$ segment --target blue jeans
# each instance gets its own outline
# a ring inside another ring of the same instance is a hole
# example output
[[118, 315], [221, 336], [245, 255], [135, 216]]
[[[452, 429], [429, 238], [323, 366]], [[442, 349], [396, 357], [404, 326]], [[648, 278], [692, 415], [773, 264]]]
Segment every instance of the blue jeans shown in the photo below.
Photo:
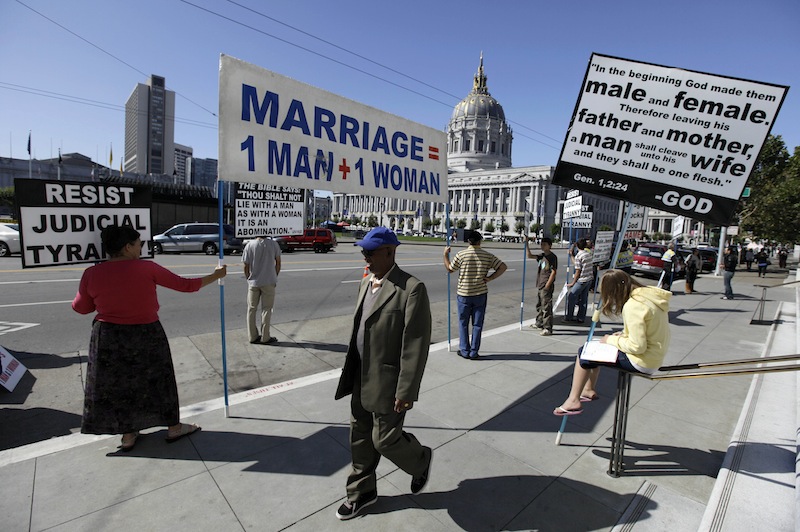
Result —
[[[481, 342], [481, 337], [488, 295], [483, 294], [476, 296], [457, 296], [457, 300], [459, 321], [459, 349], [464, 356], [468, 356], [477, 357]], [[471, 343], [469, 328], [470, 320], [472, 325]]]
[[573, 319], [574, 309], [575, 305], [578, 305], [577, 316], [577, 321], [585, 321], [587, 310], [589, 289], [592, 283], [592, 280], [585, 282], [577, 282], [570, 290], [567, 296], [566, 316], [569, 320]]
[[723, 278], [725, 290], [725, 297], [731, 298], [732, 300], [734, 296], [731, 284], [731, 281], [733, 277], [735, 272], [725, 270], [723, 273]]

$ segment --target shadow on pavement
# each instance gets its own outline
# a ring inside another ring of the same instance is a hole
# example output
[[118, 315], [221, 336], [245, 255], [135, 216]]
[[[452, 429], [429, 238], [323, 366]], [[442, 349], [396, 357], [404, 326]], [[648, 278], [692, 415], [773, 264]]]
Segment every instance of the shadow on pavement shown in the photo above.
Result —
[[[625, 507], [636, 494], [620, 494], [583, 482], [551, 476], [520, 475], [471, 479], [462, 480], [453, 491], [424, 493], [414, 496], [381, 497], [376, 504], [365, 510], [365, 514], [380, 514], [420, 507], [428, 510], [445, 509], [455, 524], [466, 531], [506, 530], [510, 531], [533, 530], [586, 530], [609, 529], [619, 521], [620, 514], [599, 501], [611, 501], [615, 507]], [[640, 520], [648, 519], [650, 510], [655, 507], [655, 502], [645, 497], [639, 506], [647, 508], [638, 516]], [[558, 522], [554, 521], [553, 512], [560, 508], [567, 509], [571, 505], [580, 510], [560, 512]]]

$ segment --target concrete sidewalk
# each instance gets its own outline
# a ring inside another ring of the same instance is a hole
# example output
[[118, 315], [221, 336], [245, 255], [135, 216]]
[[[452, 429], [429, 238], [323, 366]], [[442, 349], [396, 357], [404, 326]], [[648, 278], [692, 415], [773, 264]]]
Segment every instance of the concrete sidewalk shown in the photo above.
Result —
[[[165, 429], [147, 432], [132, 453], [116, 453], [119, 437], [98, 437], [76, 434], [0, 452], [3, 485], [0, 491], [3, 530], [370, 530], [609, 530], [616, 526], [630, 530], [695, 530], [700, 526], [724, 458], [751, 389], [751, 376], [659, 382], [634, 379], [626, 449], [626, 475], [616, 479], [606, 475], [617, 373], [604, 370], [599, 383], [600, 400], [586, 405], [583, 415], [571, 417], [560, 447], [553, 444], [561, 420], [550, 413], [568, 393], [576, 349], [585, 339], [588, 328], [557, 324], [554, 336], [542, 337], [526, 323], [486, 332], [480, 361], [463, 360], [441, 343], [432, 347], [420, 399], [407, 418], [406, 429], [435, 450], [430, 483], [416, 497], [409, 493], [410, 478], [385, 459], [379, 467], [379, 501], [354, 520], [340, 523], [333, 514], [343, 499], [349, 461], [347, 400], [332, 401], [339, 369], [235, 394], [226, 419], [220, 399], [183, 408], [185, 420], [203, 425], [203, 431], [172, 445], [164, 444]], [[671, 305], [672, 345], [665, 364], [744, 358], [762, 355], [780, 327], [795, 329], [795, 289], [771, 288], [765, 316], [786, 315], [773, 327], [749, 324], [761, 292], [737, 275], [735, 301], [720, 301], [721, 278], [703, 277], [702, 293], [675, 296]], [[776, 489], [794, 491], [794, 456], [761, 470], [754, 466], [748, 478], [762, 477]], [[733, 529], [782, 529], [791, 522], [792, 506], [734, 521]], [[795, 423], [794, 409], [761, 408], [760, 417]], [[218, 349], [219, 338], [206, 334], [208, 342], [171, 340], [192, 349]], [[770, 433], [765, 448], [794, 441], [795, 433]], [[607, 334], [620, 325], [604, 322], [596, 333]], [[229, 350], [246, 348], [237, 338], [228, 338]]]

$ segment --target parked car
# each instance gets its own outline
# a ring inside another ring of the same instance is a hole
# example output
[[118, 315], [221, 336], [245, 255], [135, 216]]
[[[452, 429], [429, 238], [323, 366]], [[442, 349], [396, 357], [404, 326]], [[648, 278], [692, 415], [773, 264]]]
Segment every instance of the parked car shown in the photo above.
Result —
[[494, 236], [492, 232], [485, 231], [481, 231], [481, 235], [482, 235], [484, 241], [492, 241], [494, 240]]
[[663, 261], [662, 257], [668, 248], [664, 245], [651, 243], [641, 243], [634, 251], [634, 260], [632, 268], [634, 274], [640, 274], [646, 276], [659, 277], [663, 270]]
[[[632, 268], [632, 274], [638, 273], [645, 276], [656, 277], [660, 277], [664, 267], [663, 254], [668, 250], [666, 245], [651, 243], [640, 243], [634, 252], [634, 262]], [[673, 267], [673, 279], [681, 278], [685, 276], [685, 256], [679, 249], [672, 259]]]
[[20, 253], [19, 224], [4, 223], [0, 223], [0, 257], [4, 257], [9, 256], [13, 253]]
[[[712, 248], [699, 248], [699, 251], [702, 264], [701, 272], [704, 271], [712, 271], [716, 268], [717, 256], [717, 252]], [[691, 249], [681, 248], [680, 252], [683, 256], [685, 261], [691, 253]]]
[[[179, 223], [160, 235], [156, 235], [153, 239], [154, 253], [162, 253], [203, 252], [208, 255], [216, 255], [219, 250], [219, 223], [198, 223]], [[224, 223], [223, 245], [224, 253], [241, 252], [244, 246], [242, 240], [236, 238], [233, 226]]]
[[274, 238], [283, 252], [292, 252], [298, 249], [312, 249], [317, 253], [326, 253], [338, 245], [335, 234], [330, 229], [314, 228], [306, 228], [303, 234], [299, 235], [282, 236]]

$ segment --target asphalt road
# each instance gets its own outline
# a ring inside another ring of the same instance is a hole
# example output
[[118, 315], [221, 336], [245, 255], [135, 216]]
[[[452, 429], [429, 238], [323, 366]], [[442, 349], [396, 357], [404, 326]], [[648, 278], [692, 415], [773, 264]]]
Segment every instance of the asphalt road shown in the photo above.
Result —
[[[0, 344], [12, 350], [33, 353], [64, 354], [87, 348], [92, 315], [78, 315], [70, 306], [85, 266], [22, 269], [19, 256], [0, 258]], [[354, 306], [358, 283], [365, 271], [359, 248], [348, 242], [343, 242], [330, 254], [299, 252], [285, 254], [277, 292], [273, 324], [295, 322], [351, 314]], [[524, 261], [521, 245], [486, 243], [485, 247], [505, 261], [509, 268], [506, 274], [491, 283], [486, 328], [505, 325], [519, 320], [523, 272], [526, 268], [526, 320], [535, 310], [535, 261]], [[197, 293], [185, 294], [163, 289], [159, 289], [160, 317], [169, 337], [189, 336], [219, 331], [221, 319], [220, 306], [221, 290], [214, 284]], [[432, 303], [448, 300], [448, 277], [442, 265], [442, 244], [403, 244], [398, 251], [398, 265], [426, 282]], [[246, 287], [239, 255], [225, 257], [229, 273], [224, 286], [224, 318], [226, 331], [245, 328]], [[217, 262], [217, 257], [194, 254], [158, 255], [155, 261], [182, 276], [202, 276], [212, 271]], [[446, 317], [439, 316], [434, 325], [433, 341], [446, 340], [447, 334]], [[556, 250], [561, 265], [558, 280], [563, 282], [566, 250]], [[457, 274], [450, 275], [450, 299], [455, 313], [455, 286]], [[454, 247], [453, 254], [464, 247], [460, 244]], [[452, 323], [453, 334], [457, 335], [456, 323]]]

